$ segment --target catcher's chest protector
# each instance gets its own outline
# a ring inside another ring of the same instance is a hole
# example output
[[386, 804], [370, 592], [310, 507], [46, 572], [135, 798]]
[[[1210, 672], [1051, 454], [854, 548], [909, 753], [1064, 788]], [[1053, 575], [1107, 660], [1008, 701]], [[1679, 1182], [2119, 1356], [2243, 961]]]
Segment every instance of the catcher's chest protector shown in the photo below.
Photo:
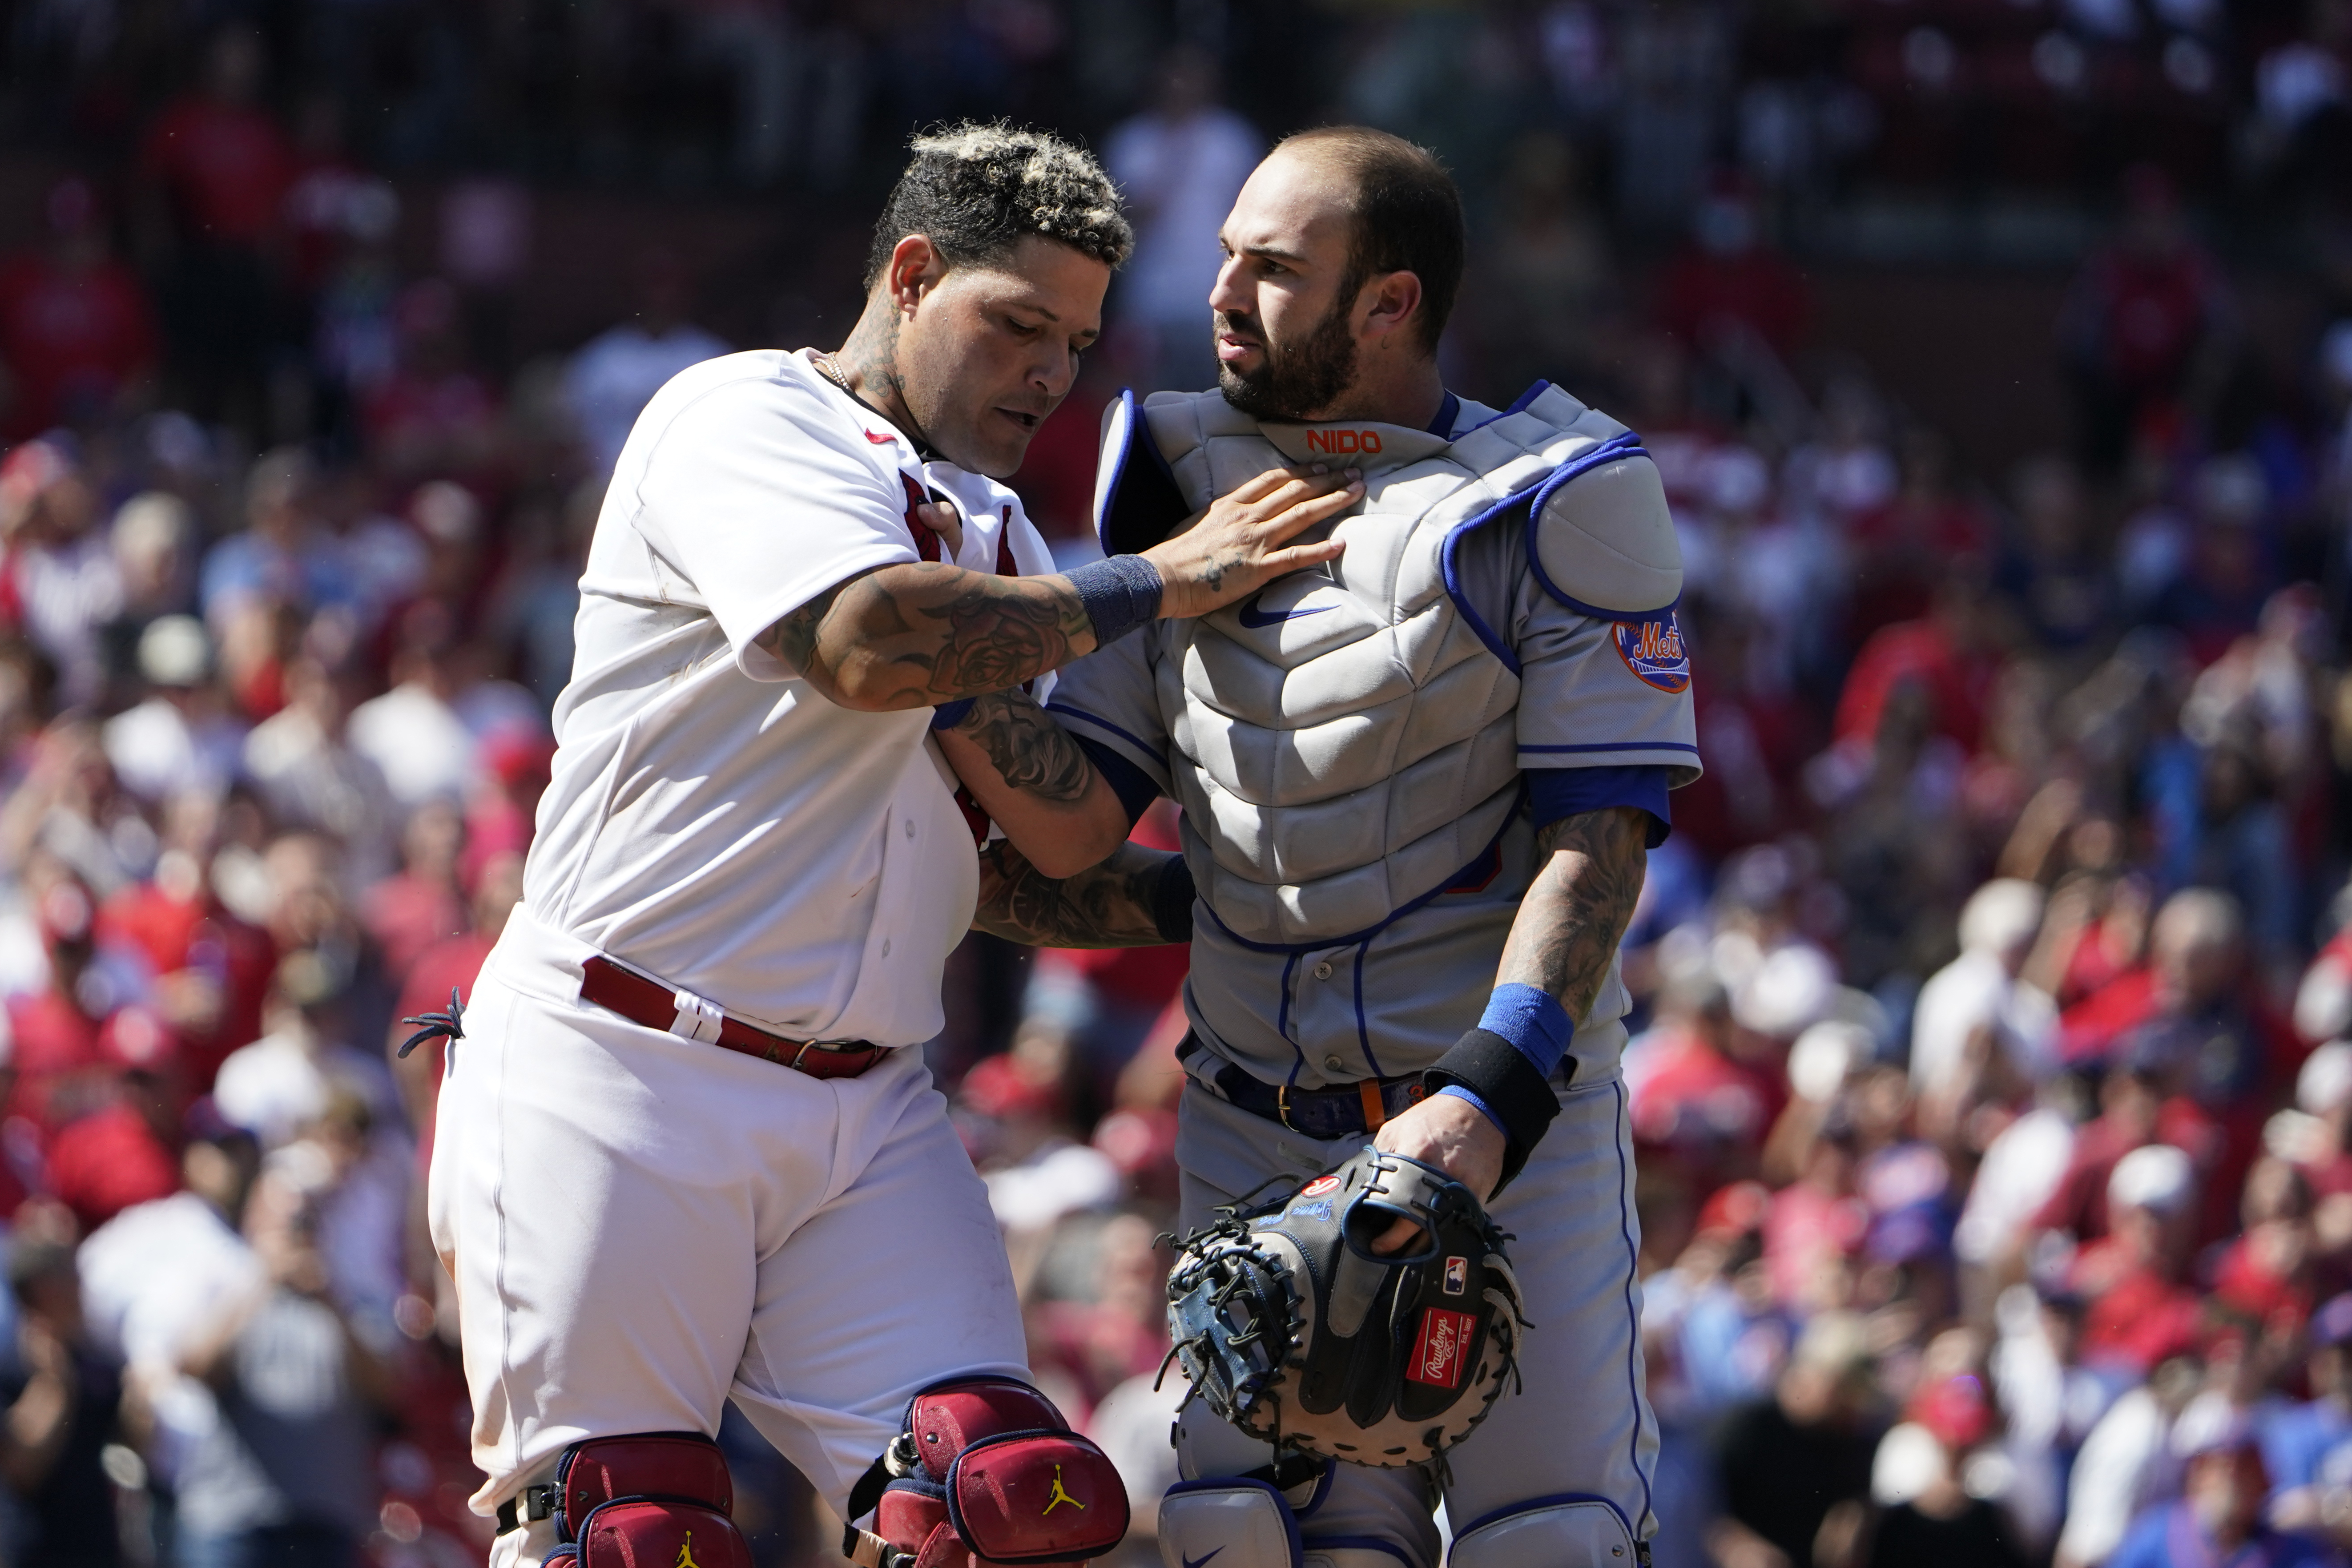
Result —
[[[1234, 935], [1276, 946], [1319, 944], [1366, 932], [1450, 879], [1496, 838], [1516, 804], [1517, 668], [1504, 626], [1489, 626], [1461, 596], [1452, 566], [1454, 543], [1473, 526], [1538, 513], [1554, 488], [1612, 465], [1651, 467], [1624, 426], [1548, 385], [1501, 415], [1465, 405], [1465, 417], [1492, 417], [1455, 439], [1381, 424], [1261, 426], [1214, 394], [1154, 394], [1137, 414], [1130, 403], [1112, 405], [1104, 463], [1152, 461], [1139, 447], [1148, 437], [1192, 510], [1271, 468], [1305, 462], [1360, 468], [1367, 489], [1360, 509], [1335, 525], [1347, 552], [1326, 569], [1297, 573], [1208, 616], [1170, 623], [1160, 679], [1177, 754], [1171, 759], [1190, 859], [1202, 897]], [[1653, 539], [1627, 552], [1580, 537], [1529, 545], [1547, 588], [1623, 612], [1670, 605], [1680, 590], [1669, 532], [1663, 560]]]
[[[1269, 1441], [1366, 1465], [1390, 1468], [1433, 1460], [1468, 1434], [1514, 1377], [1523, 1321], [1519, 1290], [1506, 1255], [1506, 1238], [1466, 1189], [1430, 1165], [1370, 1149], [1267, 1208], [1243, 1211], [1186, 1238], [1169, 1284], [1171, 1338], [1193, 1392], [1230, 1423]], [[1369, 1247], [1400, 1214], [1416, 1219], [1423, 1235], [1395, 1256], [1374, 1256]]]

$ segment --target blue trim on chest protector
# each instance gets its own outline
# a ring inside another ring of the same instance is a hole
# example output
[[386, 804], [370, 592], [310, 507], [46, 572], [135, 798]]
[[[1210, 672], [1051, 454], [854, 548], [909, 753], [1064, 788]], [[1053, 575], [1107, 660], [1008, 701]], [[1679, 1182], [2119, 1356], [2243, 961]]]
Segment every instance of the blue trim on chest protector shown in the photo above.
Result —
[[[1517, 507], [1527, 507], [1527, 552], [1529, 566], [1542, 590], [1565, 606], [1593, 617], [1612, 621], [1633, 618], [1628, 613], [1603, 610], [1566, 595], [1544, 573], [1538, 553], [1536, 534], [1543, 507], [1559, 489], [1592, 469], [1629, 458], [1647, 456], [1634, 432], [1627, 430], [1554, 469], [1537, 484], [1450, 528], [1440, 546], [1440, 566], [1445, 592], [1475, 635], [1517, 677], [1523, 673], [1523, 665], [1507, 641], [1479, 614], [1462, 587], [1455, 560], [1460, 542], [1471, 532]], [[1551, 384], [1540, 381], [1497, 419], [1529, 406]], [[1641, 614], [1663, 614], [1671, 605]]]

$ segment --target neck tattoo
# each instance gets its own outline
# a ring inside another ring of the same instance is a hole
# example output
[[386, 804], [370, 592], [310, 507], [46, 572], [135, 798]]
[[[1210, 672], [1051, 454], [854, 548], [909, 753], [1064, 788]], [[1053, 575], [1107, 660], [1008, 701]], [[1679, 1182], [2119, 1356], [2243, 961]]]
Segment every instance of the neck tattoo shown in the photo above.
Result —
[[901, 430], [914, 447], [919, 459], [926, 462], [933, 460], [938, 455], [922, 433], [913, 423], [911, 415], [903, 417], [892, 416], [858, 393], [830, 353], [812, 350], [812, 363], [822, 375], [858, 404]]

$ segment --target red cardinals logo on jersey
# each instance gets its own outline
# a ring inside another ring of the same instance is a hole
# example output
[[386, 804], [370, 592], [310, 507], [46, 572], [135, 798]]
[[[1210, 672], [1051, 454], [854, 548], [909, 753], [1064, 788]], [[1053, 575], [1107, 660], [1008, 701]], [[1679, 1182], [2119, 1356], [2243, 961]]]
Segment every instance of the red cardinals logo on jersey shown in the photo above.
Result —
[[1411, 1381], [1439, 1387], [1451, 1388], [1458, 1386], [1462, 1373], [1462, 1363], [1475, 1321], [1470, 1314], [1437, 1308], [1424, 1310], [1412, 1358], [1406, 1374]]
[[1691, 670], [1687, 651], [1675, 615], [1670, 610], [1662, 616], [1636, 621], [1617, 622], [1612, 628], [1617, 650], [1629, 670], [1638, 679], [1657, 690], [1677, 695], [1690, 687]]

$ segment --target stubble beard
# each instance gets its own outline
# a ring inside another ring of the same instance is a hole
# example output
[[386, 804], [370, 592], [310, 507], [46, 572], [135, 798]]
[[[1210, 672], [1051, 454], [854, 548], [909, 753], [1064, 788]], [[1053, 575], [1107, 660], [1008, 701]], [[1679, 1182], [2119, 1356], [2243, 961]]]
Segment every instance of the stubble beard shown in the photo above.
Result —
[[[1232, 407], [1257, 420], [1296, 421], [1335, 402], [1355, 380], [1358, 349], [1349, 324], [1348, 305], [1355, 290], [1341, 289], [1338, 301], [1296, 347], [1279, 346], [1259, 331], [1265, 363], [1255, 373], [1244, 374], [1222, 361], [1219, 366], [1219, 391]], [[1217, 318], [1218, 330], [1223, 331], [1230, 318]]]

